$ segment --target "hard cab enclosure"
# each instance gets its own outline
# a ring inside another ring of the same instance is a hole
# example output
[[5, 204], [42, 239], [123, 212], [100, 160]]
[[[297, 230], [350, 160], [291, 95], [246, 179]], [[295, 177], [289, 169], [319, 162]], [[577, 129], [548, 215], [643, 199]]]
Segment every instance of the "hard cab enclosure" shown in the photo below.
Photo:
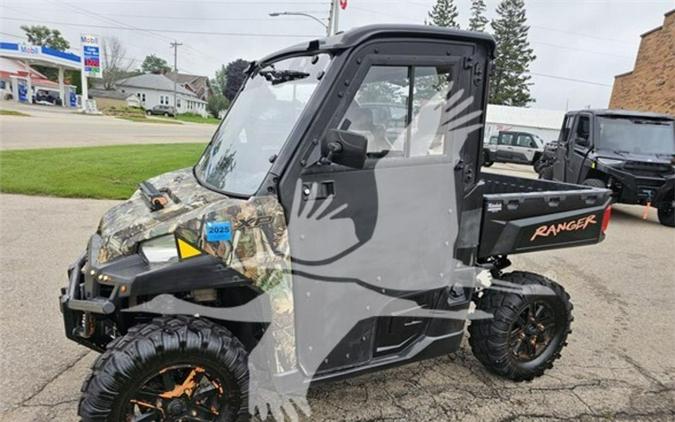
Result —
[[665, 213], [670, 209], [670, 217], [672, 221], [673, 195], [675, 187], [675, 133], [673, 117], [668, 115], [620, 110], [583, 110], [568, 113], [565, 118], [558, 143], [560, 147], [556, 150], [551, 175], [554, 180], [580, 184], [584, 183], [604, 186], [612, 190], [614, 199], [618, 202], [630, 204], [648, 204]]
[[[274, 372], [316, 380], [332, 378], [456, 351], [460, 343], [478, 269], [500, 270], [505, 254], [595, 243], [602, 239], [608, 190], [493, 175], [480, 176], [484, 115], [494, 41], [488, 35], [421, 26], [368, 26], [286, 49], [251, 64], [244, 86], [195, 167], [161, 175], [143, 184], [133, 196], [104, 215], [83, 256], [69, 269], [69, 283], [60, 296], [67, 337], [100, 351], [111, 341], [159, 313], [180, 313], [174, 301], [155, 309], [156, 298], [167, 295], [200, 307], [187, 310], [220, 321], [251, 351], [268, 331], [275, 337]], [[223, 317], [220, 310], [250, 303], [263, 307], [244, 316]], [[455, 318], [435, 318], [424, 310], [454, 312]], [[373, 113], [380, 109], [396, 110], [378, 118]]]

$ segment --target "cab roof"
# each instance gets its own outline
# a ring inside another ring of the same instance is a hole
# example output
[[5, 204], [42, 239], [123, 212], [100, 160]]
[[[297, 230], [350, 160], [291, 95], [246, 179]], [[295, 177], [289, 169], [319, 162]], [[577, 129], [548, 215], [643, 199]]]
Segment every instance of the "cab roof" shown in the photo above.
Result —
[[592, 114], [596, 116], [619, 117], [631, 118], [632, 117], [649, 119], [668, 120], [674, 120], [672, 116], [666, 114], [628, 110], [618, 109], [585, 109], [581, 110], [571, 111], [566, 114], [576, 114], [584, 112]]
[[283, 57], [315, 51], [317, 53], [344, 50], [374, 38], [392, 38], [397, 37], [431, 39], [437, 39], [451, 41], [461, 41], [479, 43], [487, 46], [490, 58], [494, 56], [495, 40], [491, 35], [485, 33], [468, 31], [425, 25], [393, 24], [374, 24], [355, 28], [337, 34], [333, 36], [317, 39], [295, 45], [271, 54], [256, 62], [262, 64], [277, 60]]

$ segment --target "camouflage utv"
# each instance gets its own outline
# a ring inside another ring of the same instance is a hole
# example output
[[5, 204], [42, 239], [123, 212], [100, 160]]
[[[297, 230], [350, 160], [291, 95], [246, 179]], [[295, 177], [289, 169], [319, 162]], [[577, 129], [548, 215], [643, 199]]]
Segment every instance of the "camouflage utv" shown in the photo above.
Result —
[[254, 414], [296, 418], [295, 406], [309, 414], [305, 396], [310, 383], [343, 378], [458, 351], [469, 319], [470, 344], [477, 358], [493, 372], [514, 380], [529, 380], [542, 374], [559, 357], [569, 332], [572, 306], [562, 286], [542, 276], [525, 272], [504, 273], [508, 254], [598, 243], [603, 238], [609, 215], [609, 192], [604, 189], [479, 173], [488, 81], [495, 45], [489, 35], [425, 26], [373, 25], [287, 48], [250, 64], [244, 85], [195, 167], [176, 171], [143, 182], [130, 199], [106, 212], [81, 257], [68, 269], [69, 281], [60, 296], [67, 337], [101, 353], [84, 383], [78, 412], [84, 420], [167, 421], [239, 420]]

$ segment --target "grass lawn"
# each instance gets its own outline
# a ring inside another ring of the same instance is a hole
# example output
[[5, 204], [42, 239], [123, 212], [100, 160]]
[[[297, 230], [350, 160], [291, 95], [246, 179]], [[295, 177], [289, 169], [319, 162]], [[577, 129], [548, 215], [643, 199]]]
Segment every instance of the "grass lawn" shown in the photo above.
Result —
[[162, 173], [194, 165], [206, 144], [160, 144], [158, 145], [129, 145], [94, 147], [0, 151], [0, 192], [67, 197], [108, 199], [126, 199], [135, 191], [139, 182]]
[[134, 122], [148, 123], [163, 124], [181, 124], [183, 123], [173, 120], [167, 119], [151, 118], [147, 118], [144, 116], [139, 117], [135, 116], [114, 116], [118, 118]]
[[12, 110], [8, 110], [0, 109], [0, 115], [12, 116], [16, 116], [29, 117], [29, 114], [24, 113]]
[[199, 115], [195, 114], [185, 113], [187, 114], [179, 114], [176, 116], [176, 120], [187, 122], [196, 123], [212, 124], [216, 125], [220, 123], [220, 120], [216, 118], [210, 116], [205, 118]]

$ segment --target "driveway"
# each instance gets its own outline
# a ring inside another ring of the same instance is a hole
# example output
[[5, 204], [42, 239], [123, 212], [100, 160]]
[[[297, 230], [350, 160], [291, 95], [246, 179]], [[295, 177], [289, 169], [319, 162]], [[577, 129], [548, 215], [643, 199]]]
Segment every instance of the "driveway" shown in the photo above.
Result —
[[[643, 222], [640, 208], [617, 206], [605, 241], [600, 245], [513, 256], [514, 268], [542, 273], [561, 282], [571, 295], [576, 309], [573, 331], [561, 360], [544, 376], [530, 383], [513, 383], [488, 374], [473, 357], [465, 344], [459, 353], [345, 381], [312, 387], [309, 398], [313, 421], [442, 421], [587, 420], [675, 420], [675, 258], [675, 230], [658, 225], [654, 212]], [[0, 194], [0, 275], [3, 291], [0, 297], [1, 338], [0, 421], [75, 421], [79, 388], [96, 354], [65, 340], [57, 300], [58, 289], [65, 284], [65, 268], [79, 254], [103, 211], [116, 202], [62, 199]]]
[[216, 129], [217, 125], [188, 123], [178, 124], [150, 123], [133, 122], [108, 116], [92, 115], [84, 115], [56, 107], [19, 105], [4, 101], [0, 103], [0, 108], [14, 110], [29, 114], [29, 116], [0, 116], [0, 149], [17, 149], [40, 148], [71, 147], [147, 143], [208, 142]]

